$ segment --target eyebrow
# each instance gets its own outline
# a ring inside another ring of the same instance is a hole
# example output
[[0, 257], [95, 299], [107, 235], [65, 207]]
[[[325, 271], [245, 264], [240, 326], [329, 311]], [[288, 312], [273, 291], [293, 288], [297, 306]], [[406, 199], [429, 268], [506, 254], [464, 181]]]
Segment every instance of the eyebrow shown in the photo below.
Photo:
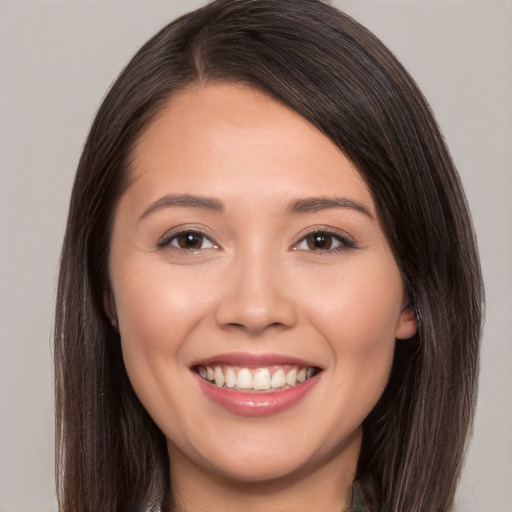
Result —
[[139, 221], [155, 211], [170, 207], [183, 207], [204, 209], [221, 212], [225, 210], [223, 203], [216, 199], [207, 197], [184, 194], [167, 195], [153, 203], [146, 209], [139, 219]]
[[313, 198], [299, 199], [293, 202], [288, 206], [287, 211], [291, 213], [300, 213], [317, 212], [328, 209], [341, 208], [354, 210], [365, 215], [373, 221], [373, 216], [367, 208], [362, 204], [347, 198], [339, 197], [319, 197], [317, 198]]
[[[286, 209], [286, 213], [299, 213], [318, 212], [328, 209], [341, 208], [354, 210], [363, 214], [373, 221], [373, 216], [367, 208], [358, 202], [342, 197], [315, 197], [311, 198], [298, 199], [290, 203]], [[180, 207], [204, 209], [219, 212], [225, 211], [225, 207], [223, 203], [217, 199], [208, 197], [185, 194], [176, 194], [172, 195], [167, 195], [152, 203], [144, 212], [139, 219], [139, 221], [156, 211], [166, 208], [173, 207]]]

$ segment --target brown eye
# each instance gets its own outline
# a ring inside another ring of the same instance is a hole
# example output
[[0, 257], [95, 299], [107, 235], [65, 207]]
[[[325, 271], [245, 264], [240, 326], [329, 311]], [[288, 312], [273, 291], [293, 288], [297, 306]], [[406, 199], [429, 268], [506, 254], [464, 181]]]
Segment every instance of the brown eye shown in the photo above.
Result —
[[294, 246], [294, 250], [307, 251], [320, 253], [335, 254], [349, 249], [353, 249], [357, 248], [356, 244], [346, 237], [328, 231], [318, 230], [308, 234], [303, 238]]
[[218, 248], [209, 238], [200, 232], [196, 231], [184, 231], [175, 233], [164, 236], [157, 244], [157, 248], [167, 248], [187, 251], [192, 253], [201, 251], [205, 249]]
[[176, 245], [182, 249], [195, 250], [199, 250], [203, 248], [205, 237], [199, 233], [195, 232], [187, 232], [179, 234], [175, 237]]
[[333, 242], [333, 236], [327, 233], [317, 232], [319, 233], [313, 233], [307, 236], [306, 239], [307, 246], [309, 250], [325, 251], [331, 249]]

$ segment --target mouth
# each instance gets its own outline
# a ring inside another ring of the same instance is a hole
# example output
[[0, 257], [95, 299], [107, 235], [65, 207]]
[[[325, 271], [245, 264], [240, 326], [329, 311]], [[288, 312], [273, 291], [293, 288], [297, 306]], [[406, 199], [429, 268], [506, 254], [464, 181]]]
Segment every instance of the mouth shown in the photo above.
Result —
[[324, 369], [304, 360], [277, 354], [261, 354], [231, 353], [196, 362], [190, 367], [199, 384], [199, 388], [206, 398], [228, 411], [237, 415], [249, 417], [261, 417], [276, 414], [292, 408], [307, 398], [320, 381]]
[[224, 364], [216, 364], [212, 365], [197, 365], [193, 369], [202, 379], [219, 388], [224, 388], [236, 391], [264, 393], [269, 393], [286, 390], [299, 386], [321, 372], [320, 368], [312, 366], [288, 365], [274, 365], [266, 367], [262, 366], [255, 368]]

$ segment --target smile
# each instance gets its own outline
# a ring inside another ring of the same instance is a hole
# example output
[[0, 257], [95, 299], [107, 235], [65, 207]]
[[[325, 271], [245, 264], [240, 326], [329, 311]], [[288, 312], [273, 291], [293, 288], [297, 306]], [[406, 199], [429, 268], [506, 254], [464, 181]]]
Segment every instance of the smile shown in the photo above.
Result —
[[251, 368], [229, 365], [199, 365], [195, 369], [201, 378], [217, 387], [231, 389], [235, 391], [256, 392], [270, 392], [281, 391], [298, 386], [319, 373], [321, 370], [315, 367], [306, 366], [277, 365], [269, 367]]

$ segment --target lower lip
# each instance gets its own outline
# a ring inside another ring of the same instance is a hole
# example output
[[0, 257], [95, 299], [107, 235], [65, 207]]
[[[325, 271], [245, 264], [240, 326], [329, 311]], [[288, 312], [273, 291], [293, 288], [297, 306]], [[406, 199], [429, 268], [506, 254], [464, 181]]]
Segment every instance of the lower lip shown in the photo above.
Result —
[[196, 374], [201, 389], [208, 398], [231, 412], [238, 415], [252, 417], [260, 417], [275, 414], [292, 407], [300, 402], [314, 387], [319, 382], [320, 374], [317, 375], [294, 387], [281, 391], [277, 391], [261, 393], [255, 392], [242, 392], [231, 389], [215, 386]]

